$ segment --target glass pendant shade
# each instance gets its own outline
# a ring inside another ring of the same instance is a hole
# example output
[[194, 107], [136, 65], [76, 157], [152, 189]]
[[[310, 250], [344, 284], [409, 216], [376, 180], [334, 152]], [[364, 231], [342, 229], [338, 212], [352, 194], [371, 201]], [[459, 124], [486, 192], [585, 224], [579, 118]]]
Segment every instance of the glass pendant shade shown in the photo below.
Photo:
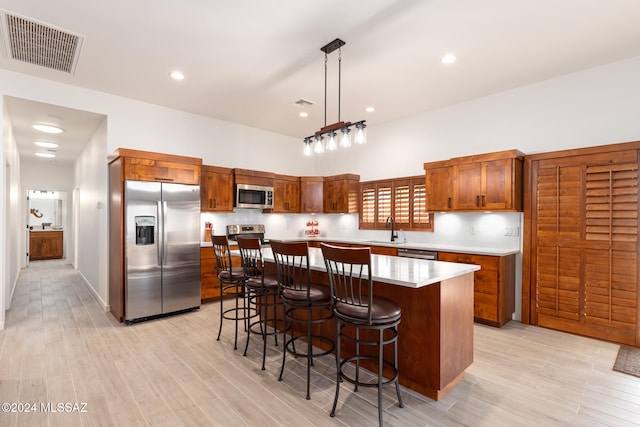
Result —
[[355, 124], [356, 128], [355, 143], [358, 144], [365, 144], [366, 142], [366, 125], [362, 122]]
[[332, 131], [328, 133], [328, 135], [329, 139], [327, 143], [327, 151], [333, 151], [337, 150], [336, 133]]
[[312, 142], [311, 138], [305, 138], [304, 141], [305, 145], [304, 150], [304, 152], [303, 152], [305, 156], [311, 156], [313, 151], [312, 148]]
[[323, 139], [322, 135], [316, 135], [315, 139], [316, 139], [314, 151], [315, 153], [319, 154], [324, 152], [324, 148]]
[[350, 129], [346, 126], [341, 129], [340, 146], [346, 148], [351, 146], [351, 140]]

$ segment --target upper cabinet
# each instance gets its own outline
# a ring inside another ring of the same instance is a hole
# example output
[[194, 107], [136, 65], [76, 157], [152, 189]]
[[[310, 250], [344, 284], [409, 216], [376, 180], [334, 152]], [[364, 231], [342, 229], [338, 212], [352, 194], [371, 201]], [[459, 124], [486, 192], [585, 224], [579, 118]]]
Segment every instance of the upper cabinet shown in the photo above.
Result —
[[300, 213], [300, 200], [301, 190], [300, 179], [299, 177], [283, 175], [275, 175], [274, 184], [274, 202], [272, 212], [275, 213]]
[[439, 162], [425, 163], [424, 165], [426, 177], [426, 189], [427, 195], [426, 200], [427, 210], [431, 212], [438, 211], [448, 211], [452, 210], [451, 174], [448, 160]]
[[322, 177], [310, 176], [300, 177], [300, 213], [323, 213], [323, 196], [324, 180]]
[[428, 211], [522, 211], [522, 168], [524, 155], [516, 150], [505, 151], [465, 157], [455, 158], [445, 162], [425, 163]]
[[218, 167], [214, 166], [202, 166], [201, 189], [201, 212], [233, 212], [233, 170], [229, 168]]
[[344, 213], [349, 214], [358, 213], [359, 177], [359, 175], [347, 174], [334, 176], [324, 177], [324, 185], [323, 192], [324, 194], [323, 213]]
[[240, 169], [234, 169], [235, 184], [243, 184], [264, 186], [273, 187], [274, 183], [275, 174], [271, 172], [255, 171], [254, 170]]
[[109, 163], [116, 161], [121, 169], [121, 179], [126, 180], [151, 181], [198, 185], [200, 184], [200, 177], [202, 160], [198, 158], [184, 157], [151, 152], [120, 148], [109, 157]]

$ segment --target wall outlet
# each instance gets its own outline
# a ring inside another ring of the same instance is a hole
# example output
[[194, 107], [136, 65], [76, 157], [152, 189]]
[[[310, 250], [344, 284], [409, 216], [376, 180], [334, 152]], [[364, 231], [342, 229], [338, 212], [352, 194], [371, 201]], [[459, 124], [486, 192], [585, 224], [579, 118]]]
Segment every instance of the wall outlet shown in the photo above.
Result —
[[470, 226], [469, 232], [471, 235], [475, 235], [476, 233], [476, 227], [472, 225], [473, 226]]
[[520, 227], [518, 226], [507, 226], [505, 227], [504, 236], [519, 236], [520, 234]]

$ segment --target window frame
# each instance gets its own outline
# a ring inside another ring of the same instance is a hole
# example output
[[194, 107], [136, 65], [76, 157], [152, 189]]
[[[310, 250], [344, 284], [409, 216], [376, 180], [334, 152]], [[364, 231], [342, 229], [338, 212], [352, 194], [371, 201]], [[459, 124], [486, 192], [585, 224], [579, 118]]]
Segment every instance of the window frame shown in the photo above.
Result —
[[[386, 220], [387, 216], [393, 216], [396, 223], [396, 229], [401, 229], [407, 231], [419, 231], [434, 232], [434, 213], [420, 210], [420, 206], [416, 207], [417, 203], [426, 209], [426, 179], [423, 175], [398, 178], [361, 182], [359, 194], [359, 229], [385, 229]], [[395, 209], [401, 209], [398, 205], [398, 190], [408, 187], [408, 192], [403, 192], [407, 197], [401, 204], [409, 205], [402, 210], [407, 213], [398, 217], [399, 212]], [[390, 209], [385, 212], [381, 212], [381, 198], [386, 193], [381, 193], [382, 190], [386, 191], [390, 188]], [[416, 196], [416, 187], [421, 188], [420, 195]], [[422, 222], [425, 218], [426, 213], [426, 222]]]

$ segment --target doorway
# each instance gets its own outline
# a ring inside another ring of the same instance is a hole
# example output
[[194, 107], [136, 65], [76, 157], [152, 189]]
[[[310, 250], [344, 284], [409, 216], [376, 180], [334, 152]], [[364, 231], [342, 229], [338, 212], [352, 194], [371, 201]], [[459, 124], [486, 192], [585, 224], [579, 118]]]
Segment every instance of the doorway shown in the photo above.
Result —
[[27, 215], [27, 263], [34, 261], [53, 259], [65, 259], [68, 237], [64, 234], [68, 230], [67, 217], [67, 193], [63, 191], [34, 189], [29, 189], [27, 197], [28, 202]]

